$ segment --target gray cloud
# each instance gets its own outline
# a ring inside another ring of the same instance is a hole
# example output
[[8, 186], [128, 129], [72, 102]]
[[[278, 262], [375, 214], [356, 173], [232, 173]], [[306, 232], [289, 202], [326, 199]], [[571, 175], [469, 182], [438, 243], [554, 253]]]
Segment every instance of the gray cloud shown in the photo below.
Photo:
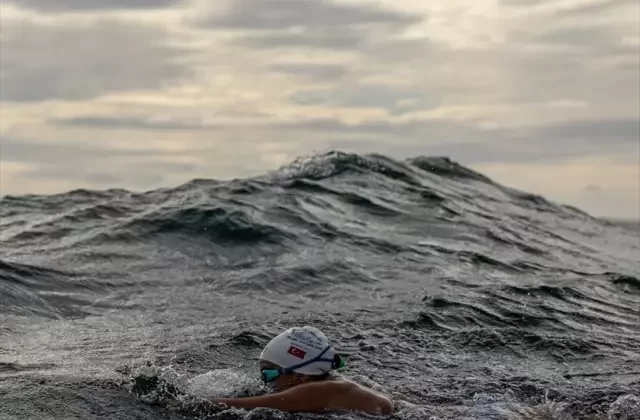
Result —
[[584, 188], [586, 192], [593, 193], [600, 193], [604, 191], [604, 189], [602, 186], [594, 184], [586, 184]]
[[[243, 140], [237, 133], [248, 133], [250, 141], [254, 141], [256, 132], [263, 133], [266, 137], [274, 134], [276, 138], [291, 135], [292, 142], [300, 133], [320, 135], [326, 137], [346, 135], [375, 137], [383, 136], [387, 139], [402, 140], [408, 143], [429, 143], [465, 139], [492, 140], [499, 130], [480, 130], [468, 124], [440, 120], [428, 121], [417, 120], [394, 123], [384, 120], [376, 120], [355, 124], [347, 124], [337, 119], [325, 118], [290, 121], [266, 121], [241, 124], [233, 123], [218, 123], [214, 125], [179, 123], [150, 124], [148, 118], [120, 117], [88, 116], [64, 119], [49, 119], [49, 123], [60, 126], [112, 129], [134, 129], [138, 128], [173, 131], [178, 130], [217, 130], [215, 133], [239, 140]], [[81, 153], [84, 149], [90, 154], [99, 153], [94, 148], [76, 148], [69, 150], [51, 145], [52, 150], [47, 150], [46, 144], [29, 146], [25, 145], [18, 146], [8, 139], [7, 144], [8, 149], [7, 157], [14, 155], [17, 147], [27, 156], [32, 153], [46, 157], [58, 151], [64, 155]], [[140, 152], [143, 156], [147, 151]], [[503, 132], [501, 136], [509, 133]]]
[[236, 30], [240, 34], [235, 43], [253, 48], [265, 49], [288, 47], [326, 48], [331, 49], [356, 49], [369, 40], [371, 35], [384, 38], [423, 20], [421, 16], [369, 6], [338, 3], [327, 0], [309, 0], [305, 1], [287, 0], [238, 0], [231, 3], [228, 9], [216, 14], [199, 19], [197, 24], [211, 29]]
[[363, 108], [376, 108], [385, 109], [394, 114], [399, 114], [415, 110], [422, 110], [436, 107], [439, 103], [439, 97], [428, 98], [414, 88], [367, 84], [356, 85], [339, 86], [332, 89], [322, 89], [299, 91], [290, 97], [290, 101], [298, 105], [318, 105]]
[[547, 4], [551, 1], [547, 0], [502, 0], [500, 3], [503, 5], [509, 6], [524, 7], [528, 7], [537, 6], [543, 4]]
[[[619, 17], [617, 22], [610, 20], [614, 15], [608, 12], [603, 20], [602, 13], [606, 9], [631, 4], [630, 0], [594, 1], [585, 5], [558, 10], [555, 6], [537, 11], [515, 31], [511, 32], [502, 46], [486, 50], [481, 53], [466, 52], [467, 59], [459, 57], [463, 52], [449, 54], [445, 52], [443, 57], [432, 61], [452, 63], [454, 67], [464, 65], [466, 61], [473, 63], [472, 70], [493, 74], [499, 85], [496, 90], [502, 101], [513, 104], [536, 102], [549, 102], [564, 98], [577, 99], [590, 105], [589, 115], [600, 108], [605, 116], [626, 108], [625, 116], [638, 107], [637, 93], [640, 88], [640, 63], [637, 46], [624, 42], [624, 36], [637, 37], [637, 31], [629, 20], [626, 25], [622, 12], [616, 11]], [[481, 86], [482, 78], [470, 82], [474, 86]], [[451, 92], [451, 86], [446, 91]]]
[[45, 12], [89, 11], [96, 10], [135, 9], [154, 9], [167, 7], [183, 3], [184, 0], [3, 0], [3, 2], [29, 9]]
[[77, 182], [83, 181], [99, 187], [120, 186], [128, 184], [140, 187], [160, 184], [165, 178], [164, 174], [193, 172], [198, 168], [194, 164], [171, 161], [179, 156], [189, 156], [185, 153], [152, 149], [123, 150], [84, 144], [74, 144], [39, 142], [13, 138], [3, 136], [0, 140], [0, 162], [18, 162], [25, 165], [26, 169], [20, 172], [20, 177], [33, 180], [67, 180]]
[[214, 126], [205, 124], [198, 121], [156, 121], [142, 117], [124, 117], [96, 116], [88, 116], [65, 118], [57, 118], [49, 119], [48, 123], [59, 126], [73, 126], [91, 128], [120, 129], [160, 130], [164, 131], [183, 130], [181, 131], [192, 130], [207, 130], [217, 128]]
[[[195, 124], [191, 126], [185, 123], [147, 126], [148, 119], [120, 118], [108, 118], [97, 116], [91, 116], [66, 120], [53, 120], [54, 123], [94, 128], [116, 129], [145, 128], [160, 130], [212, 130], [237, 142], [253, 142], [257, 133], [261, 133], [264, 139], [298, 142], [303, 138], [313, 142], [321, 141], [334, 147], [341, 145], [367, 145], [394, 154], [401, 150], [407, 153], [423, 154], [425, 150], [440, 155], [450, 155], [467, 163], [503, 162], [528, 162], [546, 160], [564, 159], [568, 157], [626, 153], [637, 157], [640, 140], [640, 118], [618, 118], [594, 120], [573, 120], [552, 124], [505, 129], [482, 129], [471, 123], [441, 120], [418, 120], [398, 122], [383, 120], [373, 120], [356, 124], [348, 124], [336, 119], [327, 118], [281, 122], [257, 122], [240, 125], [225, 123], [210, 125]], [[57, 156], [59, 160], [69, 156], [84, 157], [95, 156], [103, 151], [94, 147], [36, 144], [2, 140], [2, 160], [22, 161], [30, 158], [45, 162]], [[173, 153], [149, 150], [127, 151], [114, 151], [108, 150], [103, 152], [115, 157], [128, 156], [162, 156]], [[206, 148], [199, 151], [185, 152], [200, 155], [207, 152]]]
[[619, 36], [610, 25], [594, 24], [575, 24], [571, 26], [565, 25], [557, 27], [546, 28], [542, 31], [534, 32], [517, 31], [510, 34], [510, 39], [515, 43], [520, 45], [525, 44], [534, 44], [543, 45], [549, 47], [565, 47], [572, 50], [575, 53], [581, 53], [585, 54], [598, 53], [612, 54], [630, 52], [628, 49], [622, 48]]
[[629, 118], [627, 119], [613, 119], [570, 121], [541, 126], [527, 127], [511, 130], [492, 141], [482, 144], [466, 145], [460, 145], [460, 154], [469, 154], [464, 161], [468, 163], [503, 162], [530, 162], [560, 160], [572, 157], [603, 155], [621, 153], [638, 153], [637, 149], [640, 142], [640, 118]]
[[214, 125], [197, 123], [190, 124], [185, 122], [165, 122], [161, 123], [151, 122], [150, 118], [144, 117], [109, 117], [98, 115], [86, 115], [88, 116], [65, 118], [53, 118], [46, 121], [50, 124], [57, 126], [109, 129], [143, 129], [172, 131], [177, 130], [218, 130], [229, 131], [235, 129], [282, 130], [305, 131], [321, 131], [339, 133], [415, 133], [420, 124], [404, 124], [398, 125], [390, 124], [384, 121], [377, 121], [363, 124], [349, 125], [335, 119], [317, 119], [289, 122], [266, 122], [240, 125], [236, 124], [220, 123]]
[[[436, 120], [417, 120], [392, 123], [387, 120], [374, 120], [357, 124], [348, 124], [335, 119], [321, 119], [239, 125], [220, 125], [224, 130], [216, 131], [215, 140], [224, 142], [226, 138], [238, 145], [230, 158], [246, 162], [250, 157], [248, 145], [255, 143], [256, 135], [272, 145], [271, 150], [281, 149], [285, 153], [307, 153], [310, 146], [341, 149], [362, 153], [375, 151], [397, 157], [424, 155], [448, 156], [464, 164], [552, 162], [574, 157], [611, 155], [636, 156], [640, 153], [640, 118], [604, 119], [599, 121], [577, 120], [553, 124], [509, 129], [482, 129], [470, 123]], [[61, 179], [83, 181], [98, 185], [133, 185], [137, 187], [159, 185], [168, 177], [175, 179], [175, 175], [189, 177], [207, 168], [191, 163], [181, 163], [179, 158], [209, 162], [219, 158], [220, 150], [209, 146], [211, 138], [207, 135], [193, 140], [201, 143], [199, 148], [179, 152], [149, 149], [127, 150], [110, 149], [100, 145], [49, 143], [10, 138], [0, 138], [0, 157], [3, 162], [20, 162], [30, 168], [22, 175], [32, 179]], [[252, 166], [250, 173], [268, 169], [268, 164], [258, 162]], [[234, 173], [239, 176], [239, 166]]]
[[555, 13], [561, 16], [571, 17], [586, 16], [592, 16], [600, 14], [614, 8], [632, 5], [633, 6], [638, 7], [638, 0], [601, 0], [565, 8]]
[[[551, 13], [559, 15], [570, 16], [591, 15], [598, 14], [613, 8], [629, 5], [638, 5], [637, 0], [597, 0], [589, 2], [553, 10]], [[500, 4], [507, 6], [520, 7], [525, 8], [530, 7], [534, 7], [542, 5], [554, 5], [561, 4], [562, 0], [501, 0]]]
[[[161, 180], [163, 179], [162, 173], [190, 173], [197, 169], [196, 165], [189, 163], [179, 163], [167, 161], [122, 161], [124, 160], [106, 162], [104, 158], [102, 163], [92, 162], [92, 165], [83, 164], [79, 162], [75, 165], [64, 166], [51, 163], [33, 166], [21, 173], [21, 176], [32, 178], [52, 178], [76, 180], [81, 179], [97, 183], [108, 182], [143, 176]], [[99, 169], [94, 167], [99, 165]]]
[[[107, 188], [113, 188], [128, 184], [134, 184], [138, 188], [149, 186], [156, 186], [161, 184], [165, 178], [162, 174], [164, 171], [177, 170], [170, 164], [155, 164], [149, 168], [144, 165], [126, 165], [123, 163], [118, 163], [105, 170], [110, 170], [113, 172], [104, 172], [103, 170], [87, 169], [80, 166], [69, 167], [46, 164], [31, 167], [20, 173], [20, 177], [29, 180], [37, 182], [42, 180], [49, 181], [53, 180], [62, 181], [71, 181], [75, 184], [88, 182], [92, 187]], [[123, 171], [124, 167], [129, 170]], [[117, 167], [121, 171], [116, 171]]]
[[291, 0], [234, 0], [228, 9], [220, 13], [206, 18], [201, 21], [203, 25], [218, 29], [261, 30], [283, 30], [299, 28], [319, 28], [323, 29], [366, 24], [387, 24], [404, 26], [421, 21], [418, 16], [377, 8], [337, 3], [327, 0], [309, 0], [305, 1]]
[[352, 147], [361, 150], [376, 150], [393, 155], [415, 156], [420, 154], [449, 156], [466, 164], [512, 162], [528, 162], [562, 160], [571, 157], [601, 155], [613, 153], [628, 153], [638, 157], [640, 141], [640, 118], [606, 119], [596, 121], [571, 121], [541, 126], [534, 126], [509, 129], [481, 129], [469, 124], [446, 121], [412, 121], [394, 124], [378, 121], [349, 125], [331, 119], [303, 121], [277, 126], [283, 128], [324, 133], [331, 147]]
[[256, 49], [272, 49], [298, 47], [315, 48], [337, 50], [346, 50], [357, 49], [364, 41], [366, 37], [363, 31], [358, 31], [348, 28], [342, 28], [334, 31], [316, 31], [304, 33], [272, 33], [257, 35], [243, 35], [239, 38], [233, 41], [234, 44]]
[[316, 80], [330, 80], [339, 79], [347, 73], [346, 69], [343, 65], [331, 64], [293, 63], [283, 63], [270, 66], [268, 70], [275, 73], [279, 73]]
[[490, 59], [493, 67], [501, 69], [508, 76], [509, 89], [502, 90], [508, 94], [506, 98], [509, 102], [548, 101], [564, 98], [579, 98], [591, 104], [601, 103], [606, 107], [610, 107], [612, 103], [627, 104], [637, 103], [637, 92], [640, 87], [640, 69], [637, 48], [622, 43], [621, 29], [612, 25], [579, 23], [561, 20], [560, 23], [554, 21], [541, 30], [525, 29], [509, 34], [507, 46], [479, 59], [477, 66], [487, 66]]
[[548, 44], [556, 44], [573, 46], [577, 45], [582, 46], [599, 45], [610, 45], [614, 43], [614, 38], [610, 27], [604, 26], [593, 26], [581, 26], [569, 28], [562, 28], [535, 36], [530, 39], [530, 41]]
[[556, 140], [565, 141], [578, 141], [583, 144], [592, 143], [599, 146], [600, 150], [605, 151], [615, 144], [640, 145], [640, 118], [635, 118], [627, 118], [596, 120], [576, 121], [569, 121], [541, 127], [536, 130], [538, 136], [544, 141], [548, 139], [555, 143]]
[[423, 144], [459, 138], [474, 138], [473, 135], [480, 134], [478, 130], [467, 125], [448, 121], [435, 120], [431, 121], [405, 121], [397, 123], [393, 123], [383, 120], [375, 120], [354, 124], [348, 124], [335, 119], [325, 118], [273, 124], [273, 128], [324, 133], [334, 135], [355, 134], [368, 135], [380, 135], [393, 138], [397, 140], [403, 140], [409, 143], [419, 142]]
[[187, 67], [177, 61], [187, 56], [187, 51], [166, 45], [168, 34], [160, 29], [143, 25], [130, 25], [108, 20], [77, 26], [60, 24], [52, 25], [39, 25], [27, 20], [3, 22], [0, 43], [2, 54], [0, 65], [0, 101], [23, 102], [57, 99], [82, 100], [112, 92], [139, 89], [155, 89], [187, 77], [190, 73]]
[[149, 157], [168, 157], [176, 155], [174, 151], [165, 151], [154, 149], [143, 149], [127, 150], [113, 149], [97, 146], [85, 144], [55, 143], [34, 141], [2, 136], [0, 139], [0, 160], [7, 162], [21, 162], [45, 164], [49, 164], [53, 162], [57, 164], [66, 163], [73, 160], [81, 161], [85, 159], [134, 157], [138, 158]]

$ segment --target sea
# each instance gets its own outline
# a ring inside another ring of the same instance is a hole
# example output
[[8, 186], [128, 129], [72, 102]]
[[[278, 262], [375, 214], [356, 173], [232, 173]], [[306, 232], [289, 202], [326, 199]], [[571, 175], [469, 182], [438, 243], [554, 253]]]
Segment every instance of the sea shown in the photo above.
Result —
[[80, 189], [53, 195], [4, 195], [0, 200], [0, 420], [117, 419], [127, 420], [176, 419], [379, 419], [356, 411], [315, 414], [285, 413], [266, 408], [243, 410], [211, 404], [210, 397], [259, 395], [267, 391], [259, 379], [257, 363], [261, 348], [274, 336], [288, 327], [308, 325], [321, 329], [348, 362], [339, 375], [388, 394], [398, 402], [396, 412], [386, 418], [397, 420], [547, 419], [640, 420], [640, 224], [605, 221], [572, 207], [500, 184], [445, 157], [417, 157], [401, 160], [382, 155], [330, 151], [299, 158], [280, 168], [258, 176], [231, 180], [195, 179], [177, 187], [135, 192], [122, 189], [92, 190]]

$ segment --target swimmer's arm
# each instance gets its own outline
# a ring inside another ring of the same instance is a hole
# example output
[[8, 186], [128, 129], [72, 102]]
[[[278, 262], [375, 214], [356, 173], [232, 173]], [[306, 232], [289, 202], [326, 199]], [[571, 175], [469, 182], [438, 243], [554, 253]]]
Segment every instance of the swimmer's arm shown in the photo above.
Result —
[[330, 409], [330, 398], [326, 392], [322, 392], [322, 388], [307, 385], [296, 387], [277, 393], [251, 397], [237, 398], [213, 398], [212, 402], [229, 406], [248, 409], [263, 407], [271, 408], [286, 412], [322, 412]]

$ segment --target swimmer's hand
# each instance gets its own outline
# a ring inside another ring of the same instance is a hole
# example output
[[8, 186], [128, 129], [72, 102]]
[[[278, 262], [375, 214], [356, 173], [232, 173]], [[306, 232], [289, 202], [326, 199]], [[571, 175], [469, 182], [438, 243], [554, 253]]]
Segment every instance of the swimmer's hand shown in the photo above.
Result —
[[330, 409], [330, 399], [328, 394], [314, 384], [307, 384], [303, 386], [298, 386], [276, 393], [250, 397], [238, 398], [211, 398], [213, 403], [240, 408], [251, 409], [259, 407], [271, 408], [286, 412], [322, 412]]

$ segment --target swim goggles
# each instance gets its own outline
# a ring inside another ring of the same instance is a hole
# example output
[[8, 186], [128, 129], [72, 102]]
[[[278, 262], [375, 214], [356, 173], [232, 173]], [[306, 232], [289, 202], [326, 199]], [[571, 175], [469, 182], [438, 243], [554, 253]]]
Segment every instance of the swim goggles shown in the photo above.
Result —
[[345, 361], [340, 356], [336, 354], [333, 359], [323, 358], [322, 357], [332, 346], [328, 346], [319, 354], [313, 358], [299, 364], [284, 368], [273, 368], [261, 369], [261, 378], [266, 383], [272, 382], [282, 375], [293, 372], [295, 370], [319, 361], [322, 362], [327, 362], [331, 363], [331, 369], [339, 369], [345, 367], [346, 365]]

